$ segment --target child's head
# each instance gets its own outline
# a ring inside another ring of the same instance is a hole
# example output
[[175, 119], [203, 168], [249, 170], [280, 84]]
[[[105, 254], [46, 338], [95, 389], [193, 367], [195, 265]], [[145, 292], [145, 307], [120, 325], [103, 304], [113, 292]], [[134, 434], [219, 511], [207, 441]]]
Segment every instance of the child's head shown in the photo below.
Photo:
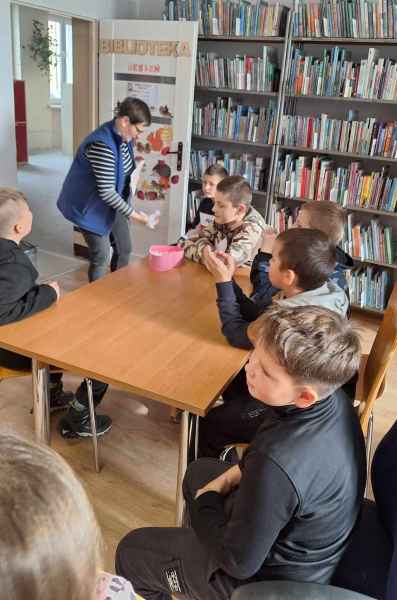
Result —
[[83, 487], [65, 461], [50, 449], [5, 432], [0, 434], [0, 524], [1, 528], [0, 545], [0, 574], [2, 597], [14, 600], [94, 600], [96, 576], [101, 560], [101, 538], [94, 514]]
[[224, 178], [228, 176], [227, 170], [219, 163], [215, 163], [207, 168], [203, 176], [202, 185], [202, 191], [205, 197], [209, 198], [214, 199], [217, 186]]
[[31, 231], [32, 225], [32, 214], [24, 194], [14, 189], [8, 188], [0, 188], [0, 238], [11, 239], [18, 242], [28, 235]]
[[248, 210], [252, 201], [252, 191], [250, 186], [246, 180], [241, 176], [228, 176], [218, 183], [215, 194], [213, 211], [215, 216], [215, 222], [220, 225], [242, 221]]
[[328, 201], [312, 201], [304, 204], [300, 209], [296, 223], [297, 228], [305, 228], [318, 229], [327, 235], [335, 245], [339, 245], [344, 235], [345, 221], [345, 213], [344, 209], [334, 202]]
[[270, 406], [295, 405], [300, 408], [306, 408], [329, 395], [350, 379], [358, 369], [361, 353], [359, 337], [346, 319], [327, 309], [313, 306], [304, 306], [292, 308], [276, 305], [271, 307], [256, 321], [250, 325], [249, 333], [254, 349], [246, 366], [247, 384], [252, 396]]
[[270, 262], [269, 279], [273, 286], [285, 292], [292, 291], [304, 291], [318, 288], [325, 283], [335, 268], [336, 262], [336, 253], [335, 246], [325, 234], [315, 229], [302, 229], [292, 228], [278, 235], [274, 243], [272, 257]]

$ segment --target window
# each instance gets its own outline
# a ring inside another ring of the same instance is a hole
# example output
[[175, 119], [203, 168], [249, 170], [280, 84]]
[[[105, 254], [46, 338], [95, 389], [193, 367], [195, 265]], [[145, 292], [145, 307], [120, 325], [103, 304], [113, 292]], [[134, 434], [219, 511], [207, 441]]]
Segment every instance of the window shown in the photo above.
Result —
[[50, 48], [57, 58], [50, 66], [49, 78], [50, 88], [50, 102], [55, 103], [60, 103], [62, 99], [62, 85], [64, 82], [69, 83], [73, 83], [73, 54], [72, 25], [62, 19], [49, 19], [48, 24], [49, 32], [51, 40], [50, 44]]

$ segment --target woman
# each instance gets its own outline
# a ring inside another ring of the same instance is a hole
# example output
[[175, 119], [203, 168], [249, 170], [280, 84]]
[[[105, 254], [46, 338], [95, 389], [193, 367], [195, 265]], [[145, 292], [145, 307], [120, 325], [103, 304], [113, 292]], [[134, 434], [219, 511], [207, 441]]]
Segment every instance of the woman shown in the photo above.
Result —
[[130, 177], [135, 168], [133, 145], [135, 141], [151, 123], [151, 114], [148, 105], [139, 99], [128, 97], [117, 106], [115, 119], [105, 123], [84, 139], [78, 150], [62, 188], [57, 205], [64, 216], [79, 228], [88, 246], [90, 263], [88, 272], [89, 282], [93, 281], [105, 275], [108, 268], [111, 245], [113, 250], [110, 268], [114, 271], [128, 264], [131, 251], [129, 222], [133, 220], [148, 225], [148, 216], [134, 210], [130, 203]]

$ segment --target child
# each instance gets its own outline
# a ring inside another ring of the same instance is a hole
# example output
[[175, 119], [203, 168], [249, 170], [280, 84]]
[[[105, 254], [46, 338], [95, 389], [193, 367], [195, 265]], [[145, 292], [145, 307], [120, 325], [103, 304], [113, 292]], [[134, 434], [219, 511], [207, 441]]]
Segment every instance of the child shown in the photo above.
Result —
[[[32, 214], [24, 194], [8, 188], [0, 188], [0, 325], [11, 323], [21, 320], [49, 307], [59, 299], [60, 294], [59, 285], [55, 282], [44, 284], [37, 284], [38, 272], [20, 247], [20, 241], [30, 233], [32, 224]], [[68, 414], [60, 422], [60, 433], [66, 437], [86, 437], [92, 435], [91, 431], [88, 404], [88, 396], [85, 381], [79, 386], [74, 399], [73, 394], [62, 394], [62, 374], [50, 374], [50, 410], [64, 409], [69, 406]], [[6, 368], [18, 370], [29, 370], [31, 366], [31, 359], [0, 348], [0, 365]], [[97, 434], [102, 435], [111, 428], [111, 418], [104, 415], [96, 415]], [[95, 405], [100, 402], [107, 389], [107, 385], [101, 382], [92, 380]]]
[[223, 250], [232, 256], [238, 266], [250, 264], [260, 243], [262, 233], [266, 227], [263, 217], [251, 206], [252, 198], [251, 188], [246, 180], [240, 176], [227, 176], [217, 186], [215, 194], [213, 210], [214, 214], [214, 223], [206, 226], [198, 233], [190, 239], [180, 239], [178, 243], [184, 249], [185, 257], [194, 261], [205, 263], [210, 250]]
[[[213, 255], [208, 262], [208, 267], [215, 276], [218, 297], [217, 301], [223, 332], [231, 345], [248, 349], [253, 348], [248, 333], [249, 324], [273, 303], [282, 306], [290, 307], [306, 305], [313, 305], [325, 307], [345, 317], [349, 304], [346, 295], [329, 277], [335, 267], [335, 248], [327, 236], [318, 230], [306, 229], [291, 229], [278, 236], [274, 245], [272, 258], [270, 262], [269, 276], [270, 284], [281, 291], [273, 295], [262, 296], [260, 304], [248, 299], [239, 287], [232, 279], [234, 268], [232, 258], [224, 255], [219, 258]], [[222, 394], [223, 404], [215, 407], [204, 417], [200, 419], [198, 452], [200, 456], [218, 457], [227, 444], [251, 441], [261, 423], [266, 417], [266, 408], [251, 395], [246, 385], [244, 374], [240, 372]], [[189, 457], [194, 457], [192, 448]]]
[[190, 528], [147, 528], [130, 532], [119, 544], [116, 555], [116, 571], [132, 583], [137, 593], [153, 600], [169, 600], [174, 592], [184, 597], [223, 600], [230, 598], [234, 589], [249, 581], [276, 579], [307, 582], [328, 583], [347, 544], [361, 506], [366, 474], [364, 438], [353, 405], [340, 388], [358, 368], [360, 357], [360, 341], [347, 320], [324, 308], [309, 306], [294, 307], [275, 305], [260, 318], [253, 332], [254, 350], [246, 367], [247, 381], [251, 394], [268, 407], [268, 417], [238, 464], [232, 466], [221, 461], [202, 459], [190, 464], [184, 482], [184, 492]]
[[65, 461], [49, 448], [27, 441], [14, 435], [1, 432], [0, 437], [0, 521], [2, 534], [0, 541], [0, 561], [1, 597], [15, 600], [134, 600], [135, 596], [130, 584], [118, 577], [99, 572], [101, 561], [101, 536], [93, 511], [83, 487]]
[[203, 196], [200, 203], [196, 216], [192, 224], [192, 228], [189, 232], [188, 236], [189, 238], [199, 233], [203, 227], [212, 224], [214, 220], [213, 205], [217, 184], [229, 175], [224, 167], [219, 163], [215, 163], [207, 168], [203, 176], [202, 183], [202, 192]]
[[[328, 201], [313, 201], [303, 204], [299, 211], [295, 226], [298, 228], [305, 228], [318, 229], [327, 235], [336, 246], [336, 267], [334, 271], [331, 275], [331, 279], [349, 296], [349, 290], [346, 278], [346, 272], [350, 270], [355, 266], [352, 258], [339, 247], [344, 235], [345, 225], [345, 210], [335, 203]], [[265, 232], [263, 238], [261, 249], [256, 256], [253, 262], [250, 276], [253, 287], [253, 299], [256, 295], [260, 295], [270, 288], [268, 277], [269, 262], [275, 237], [273, 233]]]
[[349, 305], [347, 297], [343, 290], [329, 279], [335, 268], [336, 260], [335, 246], [325, 234], [315, 229], [291, 229], [278, 235], [274, 244], [268, 275], [272, 288], [280, 291], [275, 294], [263, 294], [253, 302], [249, 300], [233, 280], [235, 265], [229, 256], [211, 254], [207, 262], [208, 269], [213, 273], [217, 284], [218, 306], [224, 334], [232, 345], [245, 348], [251, 348], [251, 343], [247, 335], [248, 324], [256, 318], [274, 301], [291, 306], [310, 304], [330, 308], [345, 317]]

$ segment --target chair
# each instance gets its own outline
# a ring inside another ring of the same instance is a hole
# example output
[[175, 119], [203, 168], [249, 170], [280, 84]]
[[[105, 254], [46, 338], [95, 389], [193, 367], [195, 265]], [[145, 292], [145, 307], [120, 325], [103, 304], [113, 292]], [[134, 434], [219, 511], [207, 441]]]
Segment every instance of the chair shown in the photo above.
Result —
[[[50, 413], [49, 400], [47, 397], [44, 404], [34, 402], [34, 415], [36, 423], [36, 431], [40, 429], [40, 441], [45, 440], [46, 444], [50, 444], [50, 427], [49, 423]], [[100, 471], [99, 455], [94, 404], [91, 380], [86, 379], [87, 387], [91, 427], [93, 434], [92, 438], [93, 444], [94, 461], [96, 472]], [[0, 383], [4, 380], [20, 377], [31, 376], [33, 371], [8, 369], [0, 366]], [[43, 406], [41, 414], [37, 414], [37, 407], [40, 407]], [[53, 368], [50, 372], [60, 372], [62, 369]]]
[[373, 598], [357, 593], [330, 586], [325, 586], [317, 584], [310, 584], [294, 582], [274, 581], [255, 583], [242, 586], [236, 589], [230, 600], [374, 600]]
[[375, 338], [369, 355], [363, 355], [362, 357], [356, 389], [356, 404], [357, 402], [361, 426], [366, 440], [367, 464], [369, 470], [371, 453], [373, 430], [373, 407], [375, 402], [383, 393], [385, 386], [385, 378], [394, 355], [397, 349], [397, 282], [394, 287]]

